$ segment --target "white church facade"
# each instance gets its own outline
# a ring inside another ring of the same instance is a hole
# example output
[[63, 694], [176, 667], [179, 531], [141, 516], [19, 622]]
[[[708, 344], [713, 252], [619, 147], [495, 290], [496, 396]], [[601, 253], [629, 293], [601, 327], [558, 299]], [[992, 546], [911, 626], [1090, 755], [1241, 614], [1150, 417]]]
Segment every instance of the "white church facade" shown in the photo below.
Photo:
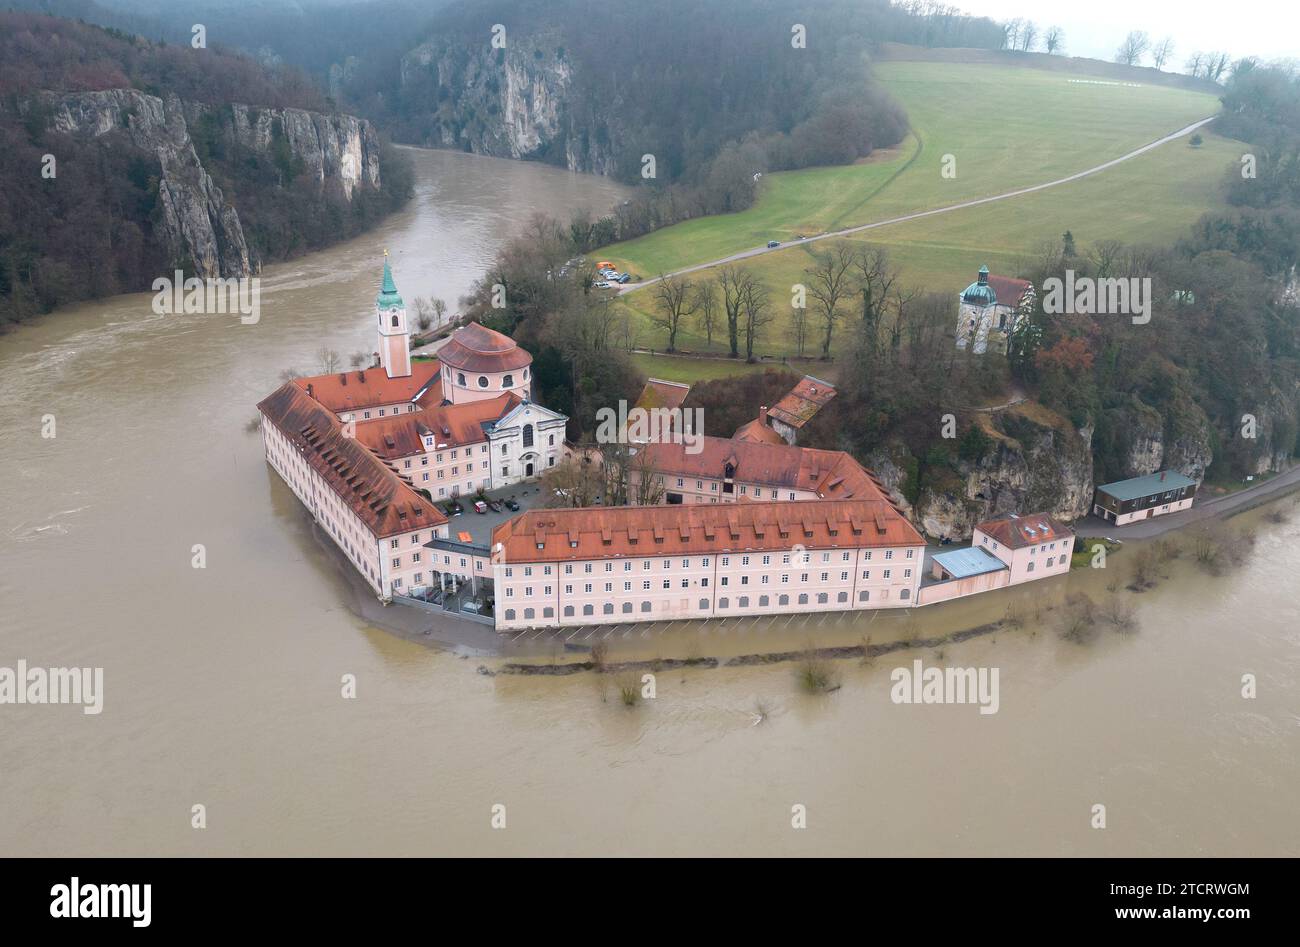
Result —
[[990, 274], [987, 266], [981, 266], [976, 281], [968, 286], [959, 296], [959, 313], [955, 344], [960, 349], [970, 348], [975, 354], [983, 354], [991, 349], [996, 352], [1005, 352], [1009, 338], [1019, 323], [1032, 314], [1036, 300], [1036, 294], [1032, 284], [1027, 280]]
[[381, 288], [375, 303], [377, 349], [373, 367], [294, 379], [291, 383], [337, 420], [342, 434], [360, 444], [427, 498], [435, 501], [467, 496], [537, 478], [565, 459], [567, 416], [532, 402], [532, 356], [507, 336], [474, 322], [455, 331], [433, 360], [412, 360], [407, 312], [386, 257]]

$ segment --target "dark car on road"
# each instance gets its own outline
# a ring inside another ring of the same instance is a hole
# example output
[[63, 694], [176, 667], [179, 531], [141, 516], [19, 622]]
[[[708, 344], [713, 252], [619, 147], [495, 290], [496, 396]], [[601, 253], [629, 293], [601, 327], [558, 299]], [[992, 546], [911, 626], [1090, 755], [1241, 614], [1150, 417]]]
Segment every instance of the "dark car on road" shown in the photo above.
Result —
[[512, 512], [516, 512], [520, 510], [519, 504], [513, 499], [508, 498], [503, 501], [505, 506]]

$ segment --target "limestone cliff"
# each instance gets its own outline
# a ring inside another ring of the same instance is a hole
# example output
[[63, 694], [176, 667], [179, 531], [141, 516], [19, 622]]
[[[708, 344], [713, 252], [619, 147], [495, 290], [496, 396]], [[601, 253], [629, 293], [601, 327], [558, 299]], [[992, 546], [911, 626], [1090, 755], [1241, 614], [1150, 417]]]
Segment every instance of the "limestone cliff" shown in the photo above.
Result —
[[953, 459], [945, 466], [929, 465], [916, 476], [917, 463], [901, 445], [876, 451], [865, 460], [922, 531], [932, 539], [968, 540], [976, 523], [1006, 513], [1046, 512], [1069, 521], [1088, 513], [1093, 492], [1091, 428], [1076, 430], [1062, 419], [1036, 405], [1018, 407], [997, 416], [978, 418], [992, 445], [978, 461]]
[[357, 188], [380, 189], [379, 144], [371, 124], [348, 115], [329, 115], [296, 109], [256, 109], [241, 105], [214, 106], [182, 102], [175, 94], [162, 98], [130, 88], [78, 93], [42, 93], [39, 97], [54, 132], [109, 141], [108, 136], [119, 133], [134, 147], [155, 157], [159, 166], [159, 216], [155, 230], [172, 260], [200, 277], [240, 277], [254, 272], [259, 262], [250, 251], [236, 206], [218, 185], [196, 150], [192, 129], [202, 125], [206, 137], [265, 156], [279, 155], [293, 162], [296, 175], [316, 182], [321, 193], [336, 193], [344, 200], [351, 200]]
[[[543, 32], [520, 37], [512, 36], [506, 49], [493, 49], [485, 43], [479, 50], [441, 38], [426, 42], [404, 55], [401, 65], [401, 82], [404, 96], [428, 98], [435, 114], [424, 133], [426, 144], [456, 148], [490, 156], [549, 160], [575, 171], [612, 175], [614, 167], [610, 119], [586, 113], [586, 107], [577, 101], [574, 68], [565, 55], [558, 36]], [[607, 102], [607, 113], [617, 115], [617, 106]]]

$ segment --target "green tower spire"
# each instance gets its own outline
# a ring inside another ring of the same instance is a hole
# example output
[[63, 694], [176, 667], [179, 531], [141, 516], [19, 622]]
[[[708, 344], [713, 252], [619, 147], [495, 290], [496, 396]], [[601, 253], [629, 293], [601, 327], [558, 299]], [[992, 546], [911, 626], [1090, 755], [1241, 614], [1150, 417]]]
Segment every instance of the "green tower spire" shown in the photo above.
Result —
[[385, 255], [381, 291], [377, 297], [376, 304], [379, 309], [389, 309], [395, 307], [404, 308], [404, 304], [396, 288], [392, 275], [387, 250]]

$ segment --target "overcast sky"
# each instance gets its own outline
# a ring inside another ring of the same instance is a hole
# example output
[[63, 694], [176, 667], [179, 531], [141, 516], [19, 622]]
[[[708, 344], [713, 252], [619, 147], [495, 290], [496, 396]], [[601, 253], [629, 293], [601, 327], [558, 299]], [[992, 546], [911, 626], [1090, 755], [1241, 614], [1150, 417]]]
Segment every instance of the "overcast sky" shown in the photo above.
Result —
[[1144, 30], [1156, 41], [1172, 35], [1175, 46], [1173, 61], [1181, 71], [1188, 56], [1194, 51], [1227, 51], [1234, 59], [1252, 54], [1267, 59], [1300, 56], [1300, 4], [1295, 0], [1234, 0], [1230, 3], [1211, 3], [1206, 0], [1087, 0], [1081, 3], [1062, 0], [954, 0], [955, 5], [973, 14], [986, 16], [1002, 21], [1017, 17], [1029, 19], [1040, 27], [1040, 51], [1043, 28], [1054, 25], [1064, 29], [1066, 54], [1110, 60], [1129, 30]]

